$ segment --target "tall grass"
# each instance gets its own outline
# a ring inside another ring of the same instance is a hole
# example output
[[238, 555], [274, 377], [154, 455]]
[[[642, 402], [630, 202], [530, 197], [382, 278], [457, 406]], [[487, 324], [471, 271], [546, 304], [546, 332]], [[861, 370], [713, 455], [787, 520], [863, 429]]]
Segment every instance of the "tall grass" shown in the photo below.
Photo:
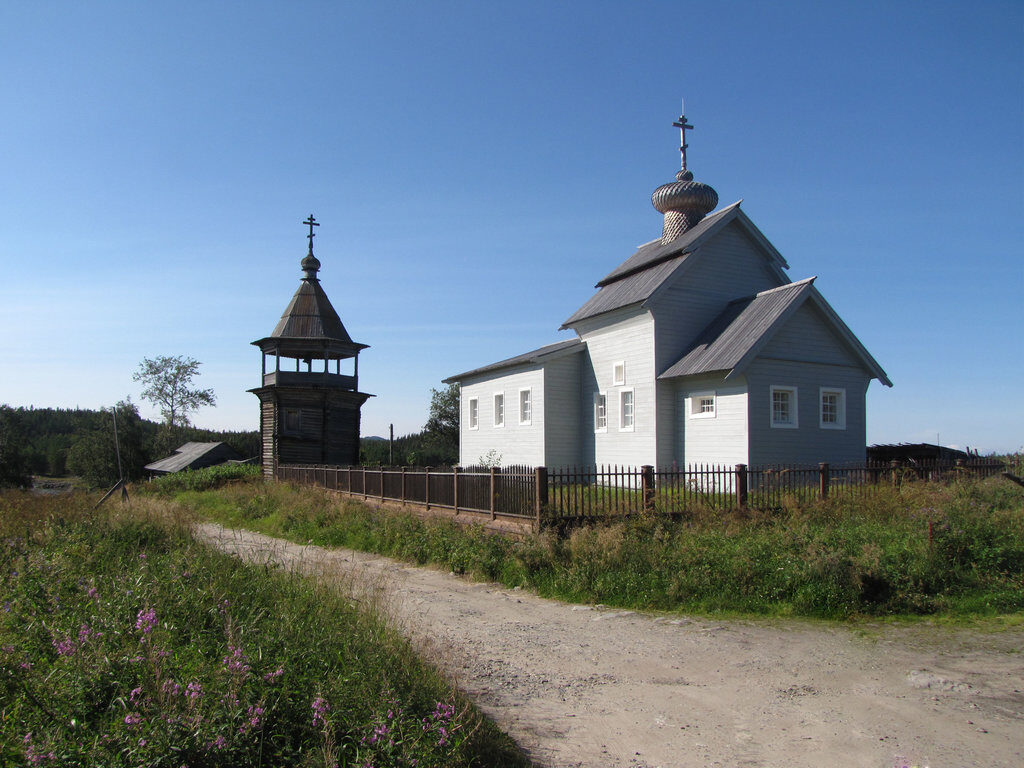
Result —
[[881, 485], [871, 497], [789, 505], [772, 513], [694, 509], [687, 520], [674, 521], [655, 515], [609, 525], [579, 527], [562, 537], [551, 533], [512, 541], [443, 520], [424, 520], [409, 514], [373, 510], [355, 501], [339, 501], [320, 491], [273, 483], [177, 495], [179, 503], [220, 522], [306, 542], [361, 549], [420, 563], [432, 563], [479, 578], [536, 589], [540, 594], [569, 600], [648, 609], [843, 618], [859, 615], [900, 615], [987, 616], [1024, 611], [1024, 491], [1006, 481], [996, 478], [947, 484], [908, 483], [899, 489]]
[[266, 566], [251, 566], [196, 544], [186, 526], [168, 516], [113, 507], [95, 516], [82, 496], [40, 500], [23, 494], [0, 496], [0, 764], [70, 766], [422, 766], [525, 765], [512, 746], [377, 616], [335, 590]]

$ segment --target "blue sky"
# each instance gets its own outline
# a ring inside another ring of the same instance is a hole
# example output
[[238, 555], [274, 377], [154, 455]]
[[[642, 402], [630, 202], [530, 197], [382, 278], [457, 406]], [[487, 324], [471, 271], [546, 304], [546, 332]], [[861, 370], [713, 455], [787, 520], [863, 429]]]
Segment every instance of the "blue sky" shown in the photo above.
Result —
[[678, 100], [684, 96], [691, 123], [689, 163], [697, 178], [717, 188], [723, 206], [743, 197], [743, 208], [788, 260], [792, 280], [818, 274], [818, 288], [886, 370], [896, 387], [870, 386], [868, 442], [918, 440], [1004, 451], [1024, 446], [1022, 325], [1024, 290], [1024, 5], [1018, 2], [699, 3], [675, 2], [86, 3], [4, 2], [0, 8], [0, 262], [0, 401], [15, 405], [100, 407], [141, 391], [130, 376], [143, 356], [186, 354], [203, 361], [199, 383], [215, 389], [219, 405], [199, 411], [195, 423], [213, 428], [256, 429], [259, 352], [248, 343], [270, 332], [299, 282], [306, 215], [316, 214], [322, 283], [353, 338], [372, 347], [360, 356], [360, 388], [376, 395], [363, 409], [363, 435], [414, 432], [425, 422], [430, 391], [446, 376], [567, 337], [556, 328], [592, 294], [595, 282], [661, 230], [649, 194], [678, 169]]

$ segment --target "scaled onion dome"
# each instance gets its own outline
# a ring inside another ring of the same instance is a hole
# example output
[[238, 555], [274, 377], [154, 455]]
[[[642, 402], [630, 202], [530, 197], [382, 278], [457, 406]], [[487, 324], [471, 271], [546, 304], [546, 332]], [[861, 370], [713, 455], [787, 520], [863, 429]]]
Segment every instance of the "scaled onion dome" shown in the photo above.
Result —
[[664, 214], [663, 234], [661, 240], [663, 244], [670, 243], [696, 224], [718, 205], [718, 194], [713, 188], [704, 183], [693, 181], [693, 173], [688, 170], [681, 170], [676, 175], [677, 181], [660, 186], [652, 193], [652, 204], [660, 212]]

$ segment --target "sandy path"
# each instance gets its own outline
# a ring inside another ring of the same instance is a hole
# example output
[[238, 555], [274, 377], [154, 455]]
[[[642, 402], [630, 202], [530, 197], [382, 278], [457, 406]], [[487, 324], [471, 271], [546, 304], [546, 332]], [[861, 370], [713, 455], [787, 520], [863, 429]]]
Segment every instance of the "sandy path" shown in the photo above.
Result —
[[710, 621], [570, 605], [362, 553], [290, 544], [261, 535], [205, 524], [198, 533], [224, 550], [258, 561], [275, 560], [309, 572], [354, 573], [360, 589], [384, 593], [390, 614], [450, 673], [465, 692], [541, 765], [616, 768], [623, 766], [837, 766], [892, 767], [900, 756], [922, 766], [1024, 766], [1024, 630], [988, 634], [932, 627], [851, 629], [805, 622]]

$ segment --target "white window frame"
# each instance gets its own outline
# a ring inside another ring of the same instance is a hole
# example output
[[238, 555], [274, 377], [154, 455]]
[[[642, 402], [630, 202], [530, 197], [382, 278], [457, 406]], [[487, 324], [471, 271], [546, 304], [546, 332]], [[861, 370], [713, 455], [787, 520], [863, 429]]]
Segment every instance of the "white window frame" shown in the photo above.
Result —
[[[821, 387], [819, 390], [819, 416], [820, 428], [825, 429], [842, 430], [846, 430], [846, 392], [845, 388], [837, 387]], [[836, 414], [836, 422], [825, 422], [825, 395], [834, 395], [837, 397]]]
[[503, 428], [505, 425], [505, 407], [504, 392], [498, 392], [493, 394], [493, 426], [496, 428]]
[[612, 382], [613, 386], [621, 386], [625, 384], [625, 365], [624, 361], [618, 361], [613, 364], [613, 369]]
[[478, 397], [468, 398], [468, 430], [479, 430], [479, 401]]
[[594, 395], [594, 433], [607, 433], [607, 396], [605, 392], [596, 392]]
[[[636, 406], [635, 393], [633, 388], [626, 388], [619, 391], [619, 432], [630, 432], [634, 431], [636, 418]], [[625, 403], [627, 394], [629, 395], [630, 403], [629, 423], [627, 425]]]
[[[519, 425], [530, 425], [532, 422], [533, 399], [532, 401], [532, 388], [521, 388], [519, 391]], [[524, 393], [527, 397], [526, 404], [526, 413], [524, 417], [524, 398], [523, 400]]]
[[[798, 388], [795, 386], [781, 385], [770, 385], [769, 412], [770, 426], [773, 428], [780, 428], [797, 429], [799, 425], [798, 394]], [[776, 392], [785, 392], [790, 394], [790, 415], [791, 417], [789, 421], [776, 421], [774, 404]]]
[[[717, 396], [715, 391], [707, 391], [693, 393], [689, 396], [688, 401], [687, 413], [689, 418], [694, 419], [699, 419], [716, 418], [717, 414]], [[707, 399], [711, 399], [711, 411], [702, 410], [702, 402]]]

